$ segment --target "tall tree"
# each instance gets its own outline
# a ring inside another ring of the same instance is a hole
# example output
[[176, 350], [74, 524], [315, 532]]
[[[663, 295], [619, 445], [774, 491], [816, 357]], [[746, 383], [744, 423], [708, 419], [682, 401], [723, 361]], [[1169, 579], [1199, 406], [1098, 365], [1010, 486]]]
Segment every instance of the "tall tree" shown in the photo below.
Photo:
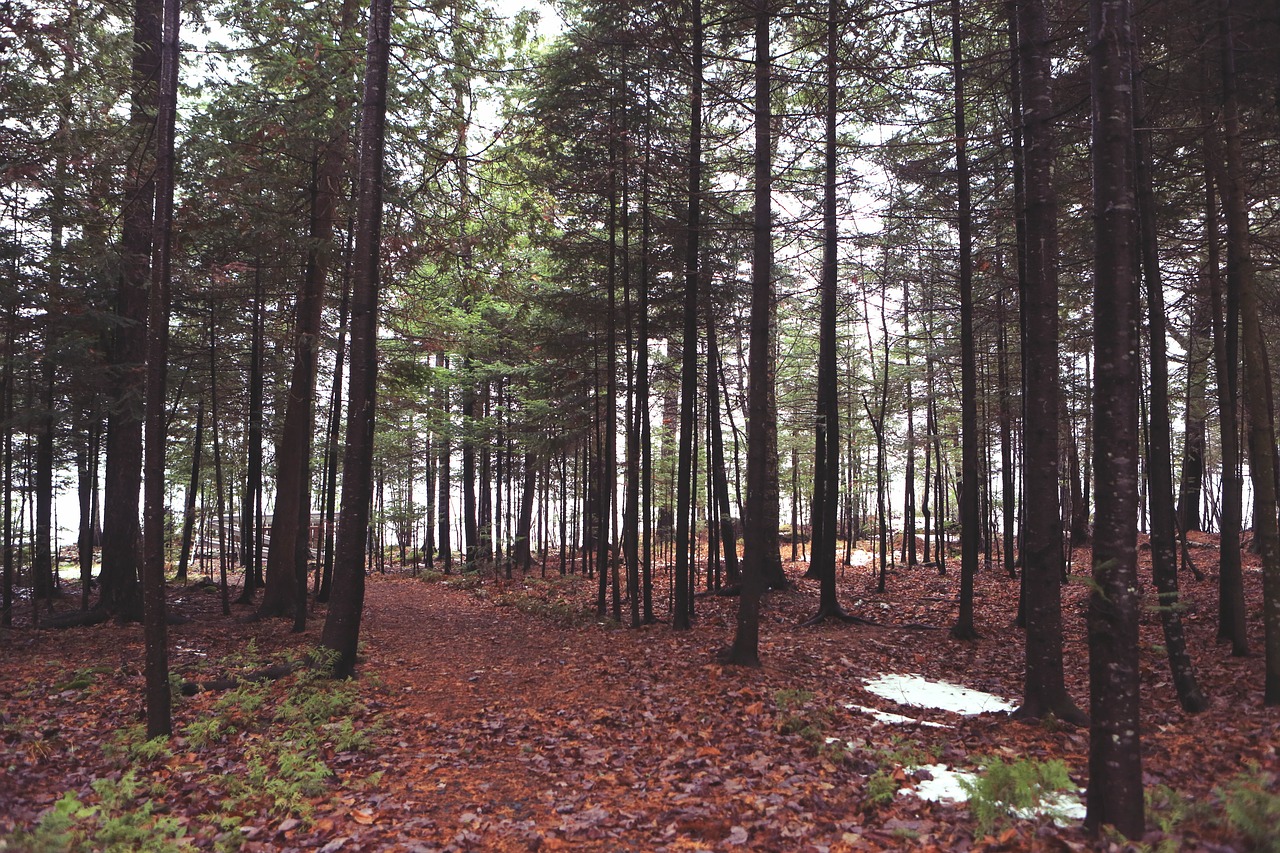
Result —
[[111, 399], [107, 427], [103, 527], [99, 608], [132, 619], [141, 618], [141, 601], [138, 580], [140, 532], [138, 514], [142, 474], [142, 414], [139, 403], [145, 398], [145, 372], [148, 277], [150, 267], [155, 189], [153, 129], [158, 95], [162, 3], [158, 0], [137, 0], [134, 8], [131, 80], [130, 130], [136, 144], [127, 169], [115, 311], [119, 321], [113, 332], [109, 356], [112, 373]]
[[701, 234], [703, 37], [701, 0], [691, 0], [692, 52], [690, 70], [690, 120], [689, 129], [687, 211], [684, 265], [683, 325], [678, 462], [677, 477], [674, 598], [673, 628], [689, 629], [689, 614], [692, 591], [692, 573], [689, 554], [693, 464], [693, 442], [696, 425], [695, 400], [698, 380], [697, 369], [698, 286], [700, 275], [699, 239]]
[[837, 147], [839, 81], [838, 77], [841, 7], [839, 0], [828, 0], [826, 39], [825, 77], [826, 88], [824, 154], [823, 260], [821, 278], [821, 302], [814, 475], [813, 525], [811, 559], [813, 569], [820, 580], [820, 597], [818, 611], [806, 624], [815, 624], [828, 618], [850, 620], [836, 598], [836, 533], [839, 486], [840, 439], [837, 359], [838, 339], [838, 294]]
[[371, 0], [359, 138], [359, 165], [351, 308], [351, 352], [341, 511], [335, 547], [334, 589], [322, 635], [322, 644], [335, 654], [333, 673], [336, 677], [350, 677], [354, 671], [364, 597], [364, 557], [372, 494], [372, 466], [377, 370], [377, 317], [383, 188], [383, 172], [392, 0]]
[[[329, 126], [323, 130], [324, 137], [314, 163], [310, 192], [310, 213], [304, 278], [295, 305], [293, 354], [294, 358], [277, 455], [277, 487], [266, 566], [266, 589], [257, 615], [265, 616], [289, 615], [299, 622], [305, 618], [306, 578], [311, 510], [311, 462], [315, 415], [315, 392], [324, 296], [334, 241], [334, 227], [341, 182], [347, 159], [349, 98], [340, 82]], [[354, 22], [354, 0], [344, 0], [339, 32], [345, 32]]]
[[957, 639], [976, 639], [978, 635], [973, 620], [973, 588], [982, 536], [979, 508], [979, 461], [976, 346], [974, 339], [973, 271], [972, 248], [972, 209], [965, 113], [963, 46], [961, 29], [960, 0], [951, 0], [951, 28], [956, 171], [957, 180], [959, 259], [962, 379], [961, 384], [961, 428], [962, 448], [960, 505], [961, 525], [961, 584], [958, 619], [950, 634]]
[[142, 578], [144, 605], [147, 735], [150, 739], [172, 734], [165, 591], [166, 504], [165, 500], [167, 431], [166, 410], [174, 184], [174, 142], [178, 80], [178, 50], [179, 0], [163, 0], [161, 62], [156, 129], [156, 167], [155, 218], [148, 321], [145, 429], [144, 560]]
[[1025, 206], [1021, 214], [1025, 220], [1024, 379], [1025, 397], [1023, 478], [1025, 491], [1022, 554], [1026, 625], [1024, 697], [1018, 714], [1032, 718], [1050, 715], [1080, 725], [1086, 719], [1065, 688], [1060, 584], [1063, 572], [1060, 505], [1058, 497], [1060, 380], [1058, 352], [1057, 196], [1052, 176], [1056, 157], [1049, 29], [1044, 0], [1018, 0], [1017, 21], [1021, 92]]
[[[770, 466], [768, 456], [772, 448], [769, 441], [770, 395], [773, 330], [771, 325], [774, 290], [772, 238], [771, 103], [771, 63], [770, 44], [771, 0], [755, 0], [754, 115], [754, 198], [751, 301], [750, 305], [747, 422], [747, 498], [745, 502], [743, 580], [733, 642], [722, 657], [730, 664], [759, 667], [759, 609], [768, 563], [779, 560], [776, 522], [771, 537], [766, 529], [772, 514], [768, 511]], [[776, 476], [776, 458], [772, 470]]]
[[[1159, 594], [1159, 607], [1167, 653], [1177, 694], [1184, 710], [1194, 713], [1205, 709], [1208, 703], [1199, 688], [1188, 652], [1180, 614], [1177, 568], [1176, 511], [1173, 491], [1171, 433], [1168, 392], [1169, 386], [1162, 279], [1157, 242], [1156, 207], [1151, 170], [1150, 120], [1146, 114], [1144, 68], [1138, 69], [1139, 58], [1135, 47], [1132, 62], [1134, 68], [1132, 86], [1135, 155], [1134, 172], [1140, 246], [1141, 272], [1146, 286], [1150, 371], [1148, 448], [1145, 469], [1149, 484], [1151, 528], [1150, 538], [1153, 581]], [[1191, 501], [1198, 501], [1198, 487]]]
[[1093, 424], [1096, 506], [1093, 548], [1093, 586], [1089, 601], [1088, 620], [1091, 721], [1086, 825], [1095, 832], [1109, 824], [1129, 838], [1140, 838], [1145, 830], [1140, 740], [1137, 552], [1138, 444], [1137, 428], [1139, 353], [1137, 336], [1138, 278], [1135, 266], [1137, 235], [1134, 171], [1134, 143], [1129, 0], [1090, 0], [1090, 32], [1096, 40], [1091, 55], [1093, 201], [1095, 235]]
[[1224, 204], [1227, 229], [1227, 273], [1229, 290], [1238, 294], [1243, 356], [1250, 476], [1254, 494], [1255, 546], [1262, 561], [1265, 668], [1264, 704], [1280, 705], [1280, 519], [1277, 514], [1276, 447], [1272, 385], [1252, 260], [1248, 201], [1245, 183], [1240, 112], [1237, 85], [1233, 8], [1231, 0], [1221, 0], [1223, 115], [1225, 166]]

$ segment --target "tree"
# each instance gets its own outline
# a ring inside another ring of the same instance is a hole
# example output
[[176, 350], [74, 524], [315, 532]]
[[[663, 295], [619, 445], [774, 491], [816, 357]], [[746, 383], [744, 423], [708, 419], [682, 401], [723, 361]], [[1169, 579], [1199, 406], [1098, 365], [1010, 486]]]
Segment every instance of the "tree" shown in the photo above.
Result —
[[145, 398], [144, 367], [146, 353], [147, 283], [151, 253], [155, 188], [152, 138], [158, 88], [162, 4], [157, 0], [136, 0], [133, 19], [134, 47], [131, 71], [130, 129], [137, 143], [127, 171], [120, 250], [121, 259], [115, 309], [119, 321], [113, 333], [109, 357], [112, 373], [111, 399], [107, 427], [104, 508], [99, 607], [108, 612], [135, 619], [141, 615], [140, 589], [138, 585], [139, 498], [142, 470], [142, 417], [138, 402]]
[[962, 370], [961, 404], [962, 408], [961, 525], [961, 586], [958, 619], [951, 632], [956, 639], [976, 639], [978, 635], [973, 622], [973, 586], [982, 534], [979, 509], [979, 460], [976, 347], [974, 333], [971, 189], [970, 185], [965, 116], [963, 46], [961, 35], [960, 0], [951, 0], [951, 32], [954, 87], [955, 144], [958, 211], [959, 262]]
[[700, 256], [702, 172], [702, 118], [703, 26], [700, 0], [692, 0], [691, 10], [692, 50], [690, 65], [690, 113], [688, 153], [688, 200], [684, 254], [684, 279], [683, 320], [678, 465], [676, 484], [675, 588], [673, 628], [688, 629], [692, 589], [692, 572], [689, 556], [693, 463], [693, 443], [696, 420], [698, 297], [700, 273]]
[[165, 489], [167, 433], [166, 410], [174, 190], [174, 140], [178, 87], [178, 52], [179, 0], [163, 0], [161, 60], [156, 128], [156, 177], [154, 237], [147, 327], [146, 424], [144, 519], [144, 559], [142, 577], [144, 607], [147, 732], [149, 739], [172, 734], [165, 591]]
[[[330, 127], [313, 164], [305, 273], [295, 306], [293, 362], [284, 417], [277, 452], [277, 489], [266, 566], [266, 589], [257, 615], [262, 616], [293, 615], [298, 631], [304, 622], [311, 508], [311, 462], [315, 415], [316, 378], [324, 297], [333, 246], [334, 225], [341, 180], [346, 163], [349, 100], [340, 80], [335, 100]], [[354, 19], [354, 0], [344, 0], [339, 32], [350, 29]]]
[[377, 323], [387, 91], [391, 30], [391, 0], [372, 0], [369, 20], [363, 94], [359, 132], [359, 164], [351, 306], [351, 338], [349, 392], [343, 472], [341, 511], [335, 547], [334, 586], [321, 643], [335, 655], [334, 677], [350, 677], [354, 672], [364, 594], [364, 557], [372, 494], [372, 464], [377, 372]]
[[[773, 338], [772, 318], [774, 289], [771, 210], [772, 173], [771, 168], [772, 136], [770, 28], [771, 0], [755, 0], [754, 201], [751, 302], [749, 341], [747, 425], [747, 496], [745, 505], [743, 577], [734, 640], [722, 656], [730, 664], [759, 667], [759, 609], [768, 564], [779, 560], [776, 522], [771, 537], [766, 529], [772, 515], [768, 510], [770, 465], [768, 453], [777, 448], [769, 443], [771, 362]], [[775, 460], [772, 473], [777, 474]]]
[[1140, 747], [1137, 550], [1138, 444], [1137, 427], [1139, 356], [1137, 333], [1138, 279], [1135, 263], [1137, 235], [1134, 169], [1131, 28], [1129, 0], [1091, 0], [1090, 32], [1098, 39], [1091, 53], [1094, 214], [1095, 228], [1093, 449], [1096, 484], [1093, 577], [1088, 616], [1091, 727], [1086, 825], [1096, 833], [1109, 824], [1131, 839], [1141, 837], [1145, 829]]
[[[1173, 491], [1171, 435], [1168, 392], [1168, 368], [1163, 283], [1157, 244], [1156, 209], [1150, 162], [1150, 118], [1146, 115], [1143, 70], [1133, 72], [1132, 92], [1134, 121], [1141, 130], [1134, 130], [1134, 174], [1140, 245], [1141, 268], [1146, 287], [1150, 365], [1149, 435], [1145, 466], [1150, 496], [1152, 573], [1159, 597], [1159, 607], [1167, 653], [1177, 694], [1184, 710], [1193, 713], [1206, 709], [1208, 703], [1199, 688], [1187, 649], [1180, 613], [1177, 571], [1176, 510]], [[1188, 502], [1198, 501], [1198, 484]], [[1139, 58], [1135, 55], [1131, 61], [1136, 66]]]
[[816, 624], [828, 618], [852, 621], [852, 617], [843, 610], [836, 597], [836, 533], [839, 490], [840, 434], [837, 362], [838, 232], [836, 203], [837, 193], [838, 57], [841, 3], [837, 0], [828, 0], [826, 74], [826, 107], [825, 111], [823, 260], [821, 278], [821, 313], [819, 337], [818, 389], [814, 473], [813, 529], [811, 563], [820, 580], [820, 598], [818, 612], [805, 624]]
[[1058, 498], [1060, 378], [1058, 357], [1057, 198], [1052, 175], [1056, 151], [1054, 136], [1048, 24], [1043, 0], [1021, 0], [1017, 7], [1019, 62], [1024, 149], [1025, 229], [1024, 353], [1025, 357], [1024, 473], [1023, 582], [1026, 610], [1026, 666], [1023, 701], [1018, 714], [1032, 718], [1050, 715], [1080, 725], [1086, 720], [1065, 689], [1063, 668], [1061, 598], [1059, 587], [1063, 572], [1061, 545], [1061, 514]]
[[1277, 514], [1277, 461], [1272, 384], [1255, 282], [1249, 223], [1249, 205], [1246, 196], [1235, 63], [1232, 0], [1221, 0], [1223, 111], [1225, 178], [1223, 193], [1227, 230], [1227, 273], [1229, 290], [1238, 295], [1243, 355], [1250, 475], [1255, 497], [1255, 543], [1262, 562], [1263, 577], [1265, 672], [1264, 704], [1280, 706], [1280, 519]]

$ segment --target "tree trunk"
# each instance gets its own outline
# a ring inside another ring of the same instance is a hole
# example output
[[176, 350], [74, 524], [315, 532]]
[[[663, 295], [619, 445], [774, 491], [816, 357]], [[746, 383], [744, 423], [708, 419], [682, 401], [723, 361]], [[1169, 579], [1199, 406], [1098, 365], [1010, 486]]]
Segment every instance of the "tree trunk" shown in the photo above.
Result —
[[[266, 568], [266, 587], [258, 616], [269, 616], [305, 614], [306, 583], [311, 501], [310, 469], [315, 419], [315, 390], [325, 290], [332, 253], [336, 207], [347, 162], [349, 98], [340, 82], [335, 100], [332, 125], [314, 166], [305, 278], [296, 303], [294, 333], [294, 359], [277, 457], [277, 490]], [[354, 0], [343, 0], [340, 27], [349, 28], [354, 22]]]
[[737, 551], [737, 534], [732, 515], [721, 427], [719, 396], [720, 377], [722, 370], [714, 318], [712, 300], [707, 299], [707, 353], [709, 382], [708, 395], [708, 419], [711, 424], [709, 450], [711, 461], [711, 478], [719, 520], [719, 536], [723, 547], [725, 566], [725, 584], [732, 589], [738, 587], [742, 581]]
[[184, 584], [188, 583], [188, 565], [191, 549], [195, 518], [196, 500], [199, 491], [204, 417], [203, 400], [198, 400], [197, 404], [195, 433], [192, 448], [192, 458], [188, 488], [184, 502], [184, 516], [176, 579], [178, 583]]
[[[1172, 677], [1182, 708], [1191, 713], [1203, 711], [1208, 704], [1199, 687], [1188, 651], [1180, 614], [1177, 566], [1176, 510], [1174, 506], [1168, 369], [1162, 277], [1159, 262], [1156, 222], [1156, 204], [1152, 184], [1149, 118], [1145, 112], [1144, 67], [1132, 76], [1133, 119], [1140, 129], [1134, 132], [1135, 151], [1134, 166], [1142, 274], [1146, 288], [1150, 361], [1150, 419], [1146, 469], [1149, 485], [1151, 516], [1151, 552], [1153, 580], [1159, 596], [1159, 609]], [[1136, 47], [1131, 47], [1133, 68], [1137, 69], [1139, 60]]]
[[166, 398], [170, 302], [172, 230], [174, 190], [174, 140], [179, 68], [179, 0], [164, 0], [156, 136], [155, 214], [151, 282], [147, 321], [145, 425], [144, 563], [142, 573], [143, 588], [147, 738], [168, 737], [172, 732], [165, 590], [165, 452], [167, 445]]
[[[1218, 639], [1231, 641], [1233, 655], [1241, 657], [1248, 655], [1248, 648], [1240, 541], [1243, 506], [1243, 480], [1240, 468], [1239, 428], [1239, 292], [1234, 286], [1239, 278], [1228, 276], [1224, 313], [1220, 260], [1220, 240], [1216, 191], [1217, 173], [1221, 171], [1221, 153], [1216, 135], [1217, 121], [1210, 115], [1207, 90], [1203, 114], [1206, 131], [1204, 137], [1206, 200], [1205, 218], [1206, 256], [1214, 330], [1214, 354], [1219, 414], [1222, 500], [1219, 527], [1219, 613]], [[1219, 5], [1215, 2], [1210, 7], [1216, 17]]]
[[982, 530], [979, 509], [979, 454], [977, 400], [977, 375], [972, 272], [972, 217], [965, 119], [964, 80], [960, 16], [960, 0], [951, 0], [951, 31], [954, 95], [955, 150], [957, 167], [961, 340], [962, 383], [961, 396], [962, 459], [960, 508], [961, 522], [961, 581], [958, 619], [951, 631], [952, 638], [970, 640], [978, 638], [973, 615], [974, 577], [977, 571]]
[[693, 435], [695, 428], [695, 400], [697, 385], [697, 329], [700, 258], [702, 167], [701, 158], [703, 63], [703, 32], [701, 0], [692, 0], [691, 19], [693, 45], [690, 69], [690, 123], [687, 174], [688, 179], [684, 279], [683, 324], [678, 464], [676, 483], [674, 597], [672, 620], [673, 629], [684, 630], [690, 628], [689, 616], [692, 574], [689, 560], [691, 484], [693, 472]]
[[142, 617], [142, 605], [138, 571], [140, 530], [138, 514], [142, 475], [142, 412], [137, 402], [145, 398], [145, 360], [147, 344], [148, 284], [155, 196], [155, 167], [152, 156], [153, 123], [158, 100], [162, 3], [158, 0], [137, 0], [134, 10], [133, 56], [131, 73], [132, 93], [129, 123], [137, 146], [127, 169], [121, 241], [121, 268], [115, 310], [119, 319], [108, 354], [112, 372], [111, 403], [108, 413], [103, 531], [99, 607], [110, 613], [133, 621]]
[[1036, 718], [1051, 714], [1072, 723], [1083, 723], [1085, 718], [1065, 689], [1063, 665], [1063, 644], [1060, 585], [1063, 568], [1060, 507], [1058, 497], [1060, 384], [1058, 350], [1057, 199], [1052, 179], [1055, 151], [1048, 25], [1043, 0], [1021, 0], [1017, 11], [1025, 176], [1026, 262], [1024, 374], [1024, 465], [1023, 582], [1026, 616], [1026, 668], [1021, 716]]
[[1262, 563], [1265, 666], [1264, 705], [1280, 705], [1280, 528], [1277, 515], [1276, 440], [1273, 418], [1274, 406], [1258, 297], [1255, 287], [1249, 228], [1249, 204], [1245, 182], [1239, 110], [1237, 99], [1234, 37], [1231, 0], [1221, 0], [1222, 63], [1226, 181], [1223, 188], [1227, 230], [1228, 263], [1227, 268], [1229, 290], [1238, 293], [1244, 363], [1244, 389], [1246, 401], [1250, 476], [1255, 500], [1255, 530], [1254, 543]]
[[353, 275], [351, 330], [351, 364], [341, 514], [337, 536], [334, 575], [334, 594], [323, 629], [322, 644], [335, 654], [334, 677], [350, 677], [354, 671], [364, 597], [363, 555], [370, 506], [377, 367], [377, 313], [382, 210], [383, 159], [391, 22], [391, 0], [372, 0], [368, 30], [366, 66], [360, 126], [359, 177]]
[[1139, 678], [1137, 548], [1139, 350], [1137, 336], [1138, 278], [1134, 264], [1137, 237], [1134, 190], [1134, 144], [1129, 0], [1090, 0], [1090, 31], [1097, 40], [1091, 52], [1093, 185], [1095, 244], [1093, 424], [1096, 508], [1093, 553], [1093, 582], [1088, 615], [1091, 726], [1086, 826], [1096, 833], [1108, 824], [1129, 838], [1141, 838], [1145, 828], [1139, 716]]
[[774, 453], [773, 473], [776, 477], [776, 446], [769, 444], [770, 392], [773, 331], [771, 325], [774, 291], [771, 222], [771, 136], [772, 114], [771, 106], [770, 0], [755, 0], [755, 100], [754, 203], [752, 281], [749, 338], [747, 425], [747, 497], [745, 506], [743, 580], [733, 642], [722, 657], [730, 664], [759, 667], [759, 608], [768, 565], [781, 559], [777, 545], [777, 523], [771, 533], [766, 529], [777, 509], [771, 512], [767, 505], [771, 491], [768, 480], [770, 471], [769, 453]]
[[247, 465], [242, 532], [243, 567], [244, 571], [242, 592], [237, 601], [241, 603], [250, 603], [263, 574], [262, 447], [264, 381], [262, 364], [264, 321], [264, 299], [261, 258], [257, 258], [254, 272], [255, 288], [249, 383], [247, 454]]
[[818, 612], [805, 623], [816, 624], [829, 618], [851, 621], [837, 599], [835, 562], [840, 450], [837, 304], [838, 290], [837, 148], [838, 142], [838, 62], [842, 5], [838, 0], [828, 0], [825, 67], [826, 85], [824, 156], [824, 214], [817, 399], [815, 425], [814, 497], [812, 509], [811, 569], [821, 581]]
[[[450, 497], [451, 487], [451, 466], [452, 450], [449, 429], [449, 395], [447, 386], [443, 382], [439, 394], [440, 415], [444, 423], [438, 439], [439, 458], [438, 467], [438, 546], [443, 570], [446, 575], [451, 573], [453, 552], [450, 535], [451, 507]], [[443, 352], [437, 355], [437, 368], [448, 368], [448, 358]]]
[[533, 510], [536, 489], [537, 459], [533, 452], [526, 452], [524, 462], [524, 480], [514, 545], [515, 551], [512, 562], [528, 573], [531, 563], [531, 541]]

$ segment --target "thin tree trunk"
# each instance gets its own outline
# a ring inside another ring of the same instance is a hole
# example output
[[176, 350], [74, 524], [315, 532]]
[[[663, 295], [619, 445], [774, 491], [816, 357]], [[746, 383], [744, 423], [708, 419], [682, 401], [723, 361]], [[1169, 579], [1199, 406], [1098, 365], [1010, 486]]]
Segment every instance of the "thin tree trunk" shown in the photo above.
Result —
[[1229, 276], [1224, 309], [1220, 261], [1220, 241], [1216, 189], [1216, 175], [1221, 169], [1221, 150], [1217, 143], [1216, 120], [1211, 120], [1206, 91], [1203, 115], [1206, 128], [1204, 143], [1206, 198], [1205, 220], [1206, 252], [1214, 330], [1214, 347], [1219, 411], [1222, 503], [1219, 526], [1219, 614], [1218, 639], [1231, 641], [1233, 655], [1242, 657], [1248, 655], [1248, 648], [1240, 541], [1243, 497], [1243, 478], [1240, 470], [1239, 423], [1239, 292], [1232, 285], [1234, 277]]
[[[1134, 131], [1135, 149], [1134, 166], [1142, 274], [1146, 289], [1150, 362], [1150, 421], [1146, 470], [1149, 483], [1151, 515], [1151, 555], [1153, 580], [1158, 592], [1160, 613], [1171, 674], [1181, 705], [1186, 712], [1195, 713], [1206, 709], [1208, 704], [1199, 687], [1188, 650], [1180, 614], [1177, 567], [1176, 510], [1174, 504], [1171, 435], [1168, 393], [1168, 373], [1162, 279], [1157, 240], [1155, 196], [1152, 185], [1149, 119], [1145, 112], [1144, 67], [1132, 76], [1133, 119], [1139, 129]], [[1126, 45], [1133, 55], [1131, 61], [1136, 69], [1139, 61], [1135, 46]]]
[[143, 586], [147, 738], [168, 737], [172, 732], [165, 590], [165, 450], [167, 446], [166, 399], [170, 305], [172, 230], [174, 190], [174, 140], [179, 68], [179, 0], [163, 0], [161, 62], [156, 125], [156, 178], [151, 285], [147, 319], [145, 430], [144, 556], [142, 579]]
[[700, 265], [699, 247], [701, 232], [702, 152], [703, 26], [701, 0], [692, 0], [691, 12], [692, 40], [689, 147], [687, 173], [688, 178], [684, 281], [683, 324], [678, 469], [676, 481], [674, 599], [672, 619], [673, 629], [684, 630], [690, 628], [689, 614], [692, 573], [689, 561], [691, 484], [693, 468], [693, 435], [695, 428], [694, 400], [697, 386], [697, 324]]
[[768, 566], [779, 559], [776, 522], [771, 534], [766, 529], [777, 509], [770, 511], [767, 505], [772, 490], [769, 485], [770, 451], [775, 455], [773, 468], [776, 475], [776, 447], [769, 443], [771, 361], [773, 341], [771, 324], [774, 294], [771, 219], [771, 136], [772, 114], [771, 106], [770, 0], [755, 0], [754, 207], [751, 306], [749, 340], [747, 424], [747, 498], [745, 503], [743, 581], [733, 643], [722, 656], [730, 664], [759, 667], [759, 608]]
[[264, 321], [264, 295], [261, 258], [256, 258], [254, 274], [255, 288], [249, 383], [246, 487], [244, 494], [244, 517], [247, 523], [242, 526], [243, 553], [243, 587], [237, 603], [250, 603], [263, 573], [262, 475], [263, 413], [264, 380], [262, 364]]
[[974, 576], [977, 572], [981, 533], [979, 498], [979, 456], [977, 398], [977, 375], [972, 272], [972, 210], [965, 118], [964, 77], [959, 0], [951, 0], [952, 62], [953, 66], [955, 146], [957, 167], [960, 298], [962, 383], [961, 398], [962, 459], [960, 508], [961, 522], [961, 582], [958, 619], [951, 631], [952, 638], [970, 640], [978, 638], [973, 613]]
[[200, 484], [200, 468], [202, 448], [204, 413], [203, 401], [199, 400], [197, 404], [195, 433], [192, 448], [192, 458], [188, 488], [184, 502], [184, 516], [176, 579], [178, 583], [184, 584], [188, 583], [188, 565], [194, 528], [196, 501]]
[[820, 580], [819, 611], [804, 624], [816, 624], [829, 618], [853, 621], [838, 602], [836, 586], [836, 534], [839, 493], [840, 430], [839, 421], [837, 338], [838, 254], [837, 182], [838, 110], [839, 97], [838, 64], [842, 3], [838, 0], [828, 0], [825, 61], [826, 91], [824, 151], [823, 254], [818, 369], [818, 388], [815, 425], [814, 497], [812, 507], [813, 531], [810, 554], [811, 570]]

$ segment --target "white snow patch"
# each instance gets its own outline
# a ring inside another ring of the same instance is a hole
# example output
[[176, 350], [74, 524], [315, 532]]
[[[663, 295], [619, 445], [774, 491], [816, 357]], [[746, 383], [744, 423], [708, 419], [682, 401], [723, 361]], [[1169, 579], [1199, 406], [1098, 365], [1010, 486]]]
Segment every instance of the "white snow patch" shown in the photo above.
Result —
[[851, 552], [850, 561], [850, 565], [854, 567], [860, 567], [868, 565], [873, 561], [873, 553], [862, 549], [857, 549]]
[[1010, 713], [1017, 707], [997, 696], [943, 681], [936, 681], [912, 674], [903, 675], [887, 674], [864, 680], [865, 687], [876, 695], [899, 704], [943, 710], [963, 715], [974, 715], [986, 712], [999, 712]]
[[898, 795], [913, 795], [923, 800], [935, 802], [946, 801], [961, 803], [968, 801], [968, 794], [961, 784], [962, 780], [972, 783], [976, 781], [977, 774], [970, 771], [951, 770], [946, 764], [932, 764], [919, 767], [906, 768], [909, 774], [921, 770], [928, 771], [932, 778], [920, 781], [914, 788], [906, 787], [899, 790]]
[[[922, 800], [936, 802], [945, 801], [957, 803], [967, 802], [969, 796], [961, 782], [975, 783], [980, 775], [972, 771], [954, 770], [943, 764], [933, 764], [905, 768], [909, 774], [922, 770], [927, 771], [932, 778], [920, 781], [915, 787], [904, 787], [898, 791], [898, 796], [914, 796]], [[1077, 793], [1061, 791], [1046, 794], [1039, 806], [1023, 809], [1011, 809], [1010, 813], [1021, 820], [1047, 816], [1061, 825], [1069, 821], [1083, 820], [1087, 811], [1081, 800], [1082, 791]]]
[[862, 712], [871, 716], [877, 721], [888, 724], [917, 724], [929, 727], [937, 727], [942, 728], [951, 727], [946, 724], [928, 721], [877, 709], [872, 707], [853, 704], [845, 704], [846, 709]]

